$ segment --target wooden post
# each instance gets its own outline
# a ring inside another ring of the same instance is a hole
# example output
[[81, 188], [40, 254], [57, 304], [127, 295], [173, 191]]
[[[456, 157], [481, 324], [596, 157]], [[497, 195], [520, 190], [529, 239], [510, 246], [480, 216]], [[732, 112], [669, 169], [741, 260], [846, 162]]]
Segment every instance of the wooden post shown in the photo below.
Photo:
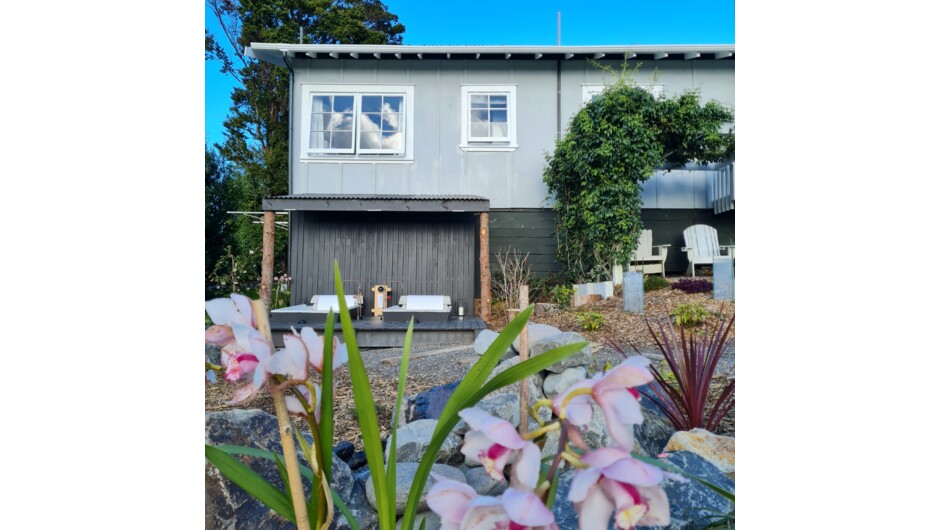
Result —
[[275, 221], [275, 211], [264, 211], [263, 218], [262, 264], [261, 281], [259, 297], [268, 312], [271, 308], [271, 297], [273, 284]]
[[481, 318], [488, 323], [490, 319], [491, 299], [491, 282], [489, 262], [488, 212], [482, 212], [479, 217], [480, 221], [480, 272], [481, 302]]
[[[520, 383], [519, 398], [520, 396], [520, 419], [519, 432], [524, 435], [528, 430], [528, 382], [529, 378], [525, 377]], [[520, 363], [525, 361], [529, 358], [527, 325], [523, 327], [519, 339], [519, 359]], [[520, 311], [526, 308], [529, 304], [529, 289], [527, 285], [521, 285], [519, 296]]]

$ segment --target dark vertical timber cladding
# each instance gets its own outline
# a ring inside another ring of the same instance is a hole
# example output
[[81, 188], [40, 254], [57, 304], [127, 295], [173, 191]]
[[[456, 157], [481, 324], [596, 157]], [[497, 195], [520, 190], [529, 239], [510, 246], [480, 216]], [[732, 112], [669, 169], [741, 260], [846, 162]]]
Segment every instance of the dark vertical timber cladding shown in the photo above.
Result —
[[[560, 265], [556, 262], [557, 242], [555, 235], [555, 213], [550, 209], [537, 209], [497, 210], [490, 210], [490, 225], [491, 267], [494, 272], [499, 271], [496, 253], [511, 247], [524, 255], [529, 253], [529, 264], [534, 276], [541, 277], [560, 271]], [[695, 224], [706, 224], [717, 229], [721, 245], [731, 244], [734, 238], [735, 211], [716, 214], [707, 209], [643, 209], [641, 215], [644, 228], [653, 230], [653, 245], [670, 244], [666, 267], [667, 274], [683, 274], [688, 266], [686, 254], [681, 250], [684, 245], [683, 232], [686, 228]], [[479, 293], [479, 281], [475, 286]]]
[[643, 228], [652, 230], [653, 236], [653, 245], [671, 244], [665, 266], [667, 274], [684, 274], [688, 266], [687, 254], [681, 250], [684, 245], [683, 231], [690, 226], [697, 224], [709, 225], [716, 229], [718, 233], [719, 244], [724, 245], [731, 244], [735, 236], [735, 217], [734, 210], [719, 214], [714, 214], [712, 210], [700, 209], [643, 209], [642, 215]]
[[[290, 243], [291, 273], [294, 278], [291, 300], [292, 304], [308, 303], [315, 294], [334, 294], [333, 262], [338, 259], [343, 280], [358, 280], [364, 297], [364, 316], [370, 316], [373, 305], [372, 285], [389, 284], [393, 289], [393, 304], [404, 294], [436, 294], [450, 296], [454, 304], [458, 300], [470, 301], [475, 297], [475, 216], [469, 213], [330, 212], [295, 212], [291, 214], [292, 239]], [[343, 284], [349, 295], [356, 288], [352, 282]]]
[[493, 273], [501, 271], [496, 256], [504, 253], [510, 247], [522, 255], [528, 254], [528, 260], [533, 276], [542, 277], [561, 271], [556, 259], [557, 243], [555, 235], [555, 214], [553, 210], [543, 209], [491, 210], [489, 220], [490, 228], [489, 234], [490, 242], [490, 266]]

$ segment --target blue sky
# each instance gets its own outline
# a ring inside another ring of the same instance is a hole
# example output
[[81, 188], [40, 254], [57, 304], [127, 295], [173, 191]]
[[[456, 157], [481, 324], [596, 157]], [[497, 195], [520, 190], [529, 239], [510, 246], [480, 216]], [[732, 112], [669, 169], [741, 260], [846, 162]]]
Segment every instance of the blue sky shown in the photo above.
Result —
[[[598, 0], [591, 2], [577, 2], [570, 0], [516, 1], [476, 0], [472, 2], [424, 2], [412, 0], [389, 0], [384, 3], [406, 28], [402, 43], [416, 45], [552, 45], [557, 44], [557, 12], [562, 11], [562, 45], [733, 44], [735, 40], [735, 8], [733, 0]], [[228, 112], [230, 91], [235, 83], [218, 72], [218, 63], [208, 60], [205, 65], [206, 97], [205, 119], [206, 139], [210, 144], [223, 142], [222, 124]], [[218, 26], [207, 6], [205, 7], [206, 28], [213, 32], [218, 32]]]

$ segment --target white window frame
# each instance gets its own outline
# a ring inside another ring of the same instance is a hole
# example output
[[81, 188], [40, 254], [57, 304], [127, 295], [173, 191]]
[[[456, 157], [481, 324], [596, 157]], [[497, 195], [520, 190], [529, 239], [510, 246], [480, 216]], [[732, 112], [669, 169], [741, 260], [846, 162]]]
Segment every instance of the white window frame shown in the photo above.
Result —
[[[392, 161], [413, 161], [414, 143], [414, 85], [321, 84], [301, 84], [301, 121], [299, 153], [302, 160], [387, 162]], [[403, 96], [403, 124], [404, 146], [397, 152], [378, 149], [365, 149], [361, 147], [361, 100], [363, 95], [388, 95]], [[353, 141], [350, 149], [315, 149], [309, 147], [311, 128], [312, 98], [314, 94], [354, 96], [354, 113]]]
[[[597, 84], [584, 84], [582, 87], [582, 103], [585, 104], [592, 100], [592, 96], [602, 93], [603, 91], [609, 85]], [[638, 84], [636, 86], [649, 92], [657, 99], [663, 96], [664, 90], [664, 84]]]
[[[468, 151], [510, 151], [518, 148], [517, 140], [516, 85], [461, 85], [461, 149]], [[507, 136], [503, 138], [476, 138], [471, 136], [470, 123], [470, 97], [473, 94], [500, 95], [507, 95]]]

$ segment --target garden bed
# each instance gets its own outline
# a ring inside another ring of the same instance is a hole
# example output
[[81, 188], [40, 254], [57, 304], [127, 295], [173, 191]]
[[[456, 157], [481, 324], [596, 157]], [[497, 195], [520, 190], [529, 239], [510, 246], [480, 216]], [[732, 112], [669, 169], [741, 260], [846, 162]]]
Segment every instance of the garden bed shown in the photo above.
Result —
[[[643, 316], [623, 312], [623, 301], [619, 294], [602, 301], [564, 311], [534, 315], [530, 321], [552, 325], [564, 331], [576, 331], [592, 342], [602, 344], [609, 339], [620, 345], [626, 351], [632, 353], [631, 343], [655, 363], [661, 358], [646, 326], [646, 319], [667, 317], [678, 305], [699, 302], [710, 312], [721, 313], [727, 317], [734, 316], [734, 302], [713, 300], [710, 293], [688, 294], [675, 289], [668, 288], [645, 293]], [[416, 346], [411, 354], [415, 356], [410, 362], [405, 394], [410, 395], [462, 378], [479, 357], [474, 352], [472, 346], [417, 358], [418, 353], [447, 349], [454, 344]], [[400, 348], [362, 350], [363, 359], [371, 384], [383, 435], [388, 435], [397, 388]], [[336, 371], [335, 437], [337, 441], [348, 440], [361, 447], [347, 365]], [[274, 415], [270, 396], [265, 392], [261, 392], [248, 402], [236, 407], [225, 405], [235, 387], [220, 377], [220, 382], [207, 387], [205, 393], [205, 411], [216, 411], [234, 408], [259, 408]], [[603, 323], [597, 331], [583, 331], [577, 319], [580, 313], [593, 311], [603, 316]], [[599, 370], [606, 362], [617, 363], [622, 358], [614, 351], [605, 346], [595, 350], [594, 367]], [[732, 409], [721, 425], [718, 434], [734, 435], [734, 410]], [[505, 323], [505, 316], [498, 314], [491, 319], [490, 328], [499, 332]], [[733, 340], [728, 353], [733, 375]], [[306, 430], [306, 422], [295, 418], [297, 425]]]

